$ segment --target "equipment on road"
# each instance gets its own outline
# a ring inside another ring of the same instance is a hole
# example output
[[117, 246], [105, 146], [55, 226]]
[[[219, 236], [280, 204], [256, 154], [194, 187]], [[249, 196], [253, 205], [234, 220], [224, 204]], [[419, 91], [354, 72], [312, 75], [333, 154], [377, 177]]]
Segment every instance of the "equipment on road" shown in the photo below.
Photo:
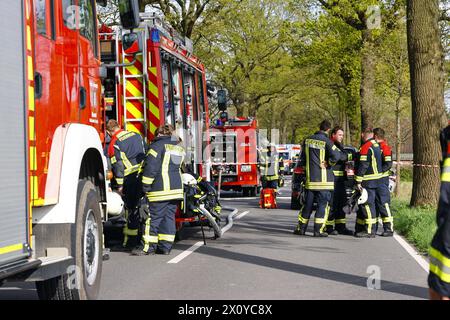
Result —
[[[260, 182], [260, 174], [258, 168], [258, 155], [257, 151], [258, 145], [258, 125], [256, 120], [252, 118], [237, 118], [230, 119], [211, 128], [211, 148], [212, 170], [212, 179], [217, 187], [224, 190], [242, 191], [244, 196], [256, 196], [259, 190]], [[219, 175], [221, 176], [221, 182], [220, 186], [218, 185]]]
[[260, 208], [267, 209], [277, 209], [276, 193], [276, 189], [268, 188], [264, 188], [266, 189], [262, 189], [260, 196]]
[[[102, 99], [102, 78], [106, 72], [99, 60], [99, 45], [97, 33], [96, 3], [106, 5], [105, 1], [78, 1], [76, 6], [73, 1], [44, 1], [28, 0], [3, 3], [0, 13], [0, 21], [7, 31], [2, 38], [2, 45], [0, 49], [0, 113], [2, 117], [2, 132], [8, 132], [8, 138], [2, 139], [0, 143], [1, 150], [7, 150], [9, 156], [0, 158], [0, 175], [6, 187], [0, 195], [2, 222], [0, 226], [0, 281], [35, 281], [40, 299], [94, 299], [98, 296], [102, 274], [103, 238], [103, 223], [107, 218], [108, 208], [117, 214], [121, 205], [109, 191], [107, 178], [107, 162], [104, 155], [105, 123]], [[132, 29], [140, 24], [136, 16], [137, 0], [119, 0], [120, 14], [125, 28]], [[130, 32], [130, 47], [139, 48]]]

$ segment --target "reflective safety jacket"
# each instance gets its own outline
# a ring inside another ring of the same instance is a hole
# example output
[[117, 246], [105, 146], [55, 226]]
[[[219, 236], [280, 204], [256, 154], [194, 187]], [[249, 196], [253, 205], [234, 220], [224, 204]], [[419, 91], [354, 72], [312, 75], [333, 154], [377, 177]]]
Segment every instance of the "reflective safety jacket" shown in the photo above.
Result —
[[142, 175], [143, 190], [149, 202], [158, 202], [176, 200], [183, 200], [183, 186], [180, 169], [185, 157], [185, 152], [183, 147], [179, 146], [177, 141], [171, 137], [157, 137], [149, 148], [142, 171]]
[[[300, 165], [304, 167], [306, 172], [306, 181], [305, 188], [309, 190], [319, 191], [320, 190], [334, 190], [334, 176], [332, 168], [341, 158], [342, 154], [338, 148], [332, 143], [325, 132], [320, 131], [305, 140], [302, 150]], [[323, 163], [327, 163], [327, 165], [323, 167]]]
[[261, 156], [261, 160], [262, 164], [260, 170], [261, 168], [261, 175], [268, 181], [274, 181], [279, 179], [279, 177], [280, 171], [284, 171], [284, 162], [283, 158], [279, 157], [278, 153], [271, 154], [270, 156], [266, 153], [265, 155]]
[[428, 279], [429, 287], [441, 295], [446, 297], [450, 297], [450, 208], [450, 140], [447, 145], [447, 153], [444, 159], [441, 178], [441, 184], [440, 197], [437, 214], [437, 226], [438, 228], [432, 242], [429, 254], [430, 266], [430, 273]]
[[341, 144], [337, 142], [333, 143], [342, 153], [339, 160], [333, 167], [333, 173], [335, 178], [335, 182], [340, 182], [344, 180], [345, 180], [345, 176], [346, 162], [348, 161], [352, 161], [353, 159], [353, 154], [350, 152], [344, 150], [344, 146]]
[[121, 130], [114, 135], [111, 140], [108, 151], [109, 158], [110, 156], [112, 168], [117, 185], [122, 186], [124, 182], [124, 178], [132, 174], [137, 173], [145, 157], [145, 144], [142, 137], [137, 133]]
[[390, 175], [390, 171], [392, 167], [393, 162], [392, 161], [392, 152], [391, 147], [386, 143], [387, 142], [383, 140], [379, 142], [379, 143], [382, 153], [382, 169], [383, 177], [387, 179]]
[[360, 154], [356, 174], [356, 179], [357, 183], [362, 183], [363, 188], [377, 188], [379, 185], [383, 176], [382, 165], [382, 153], [380, 145], [374, 139], [370, 139], [363, 144], [360, 149]]

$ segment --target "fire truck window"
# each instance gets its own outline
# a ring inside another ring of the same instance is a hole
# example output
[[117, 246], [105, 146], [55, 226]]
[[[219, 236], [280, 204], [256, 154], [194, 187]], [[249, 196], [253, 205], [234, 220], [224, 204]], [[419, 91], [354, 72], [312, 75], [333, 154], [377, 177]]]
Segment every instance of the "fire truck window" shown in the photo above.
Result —
[[76, 30], [77, 26], [77, 8], [75, 5], [75, 0], [62, 0], [62, 7], [63, 15], [64, 25], [71, 30]]
[[46, 0], [37, 0], [35, 3], [35, 10], [36, 20], [37, 32], [42, 35], [47, 35], [47, 15], [46, 4]]
[[206, 112], [205, 107], [205, 101], [204, 90], [204, 86], [202, 74], [199, 73], [197, 74], [198, 78], [199, 90], [200, 98], [199, 96], [200, 108], [201, 112]]
[[163, 61], [162, 66], [163, 89], [164, 100], [164, 104], [165, 116], [166, 122], [173, 125], [172, 118], [172, 111], [170, 99], [171, 97], [170, 92], [169, 71], [169, 65], [167, 61]]
[[80, 34], [86, 38], [91, 42], [95, 55], [97, 57], [97, 50], [96, 27], [96, 15], [94, 3], [94, 0], [79, 0], [80, 10]]

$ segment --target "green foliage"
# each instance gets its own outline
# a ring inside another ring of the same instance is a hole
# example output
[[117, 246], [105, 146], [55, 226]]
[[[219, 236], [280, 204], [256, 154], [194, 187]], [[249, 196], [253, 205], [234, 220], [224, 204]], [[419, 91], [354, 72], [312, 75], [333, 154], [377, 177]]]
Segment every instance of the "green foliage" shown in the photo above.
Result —
[[431, 207], [419, 208], [411, 208], [407, 201], [393, 200], [391, 208], [394, 216], [394, 227], [396, 231], [406, 237], [406, 239], [416, 246], [419, 252], [426, 254], [427, 253], [433, 237], [437, 229], [436, 222], [436, 209]]
[[400, 177], [402, 182], [412, 182], [413, 180], [413, 167], [411, 166], [402, 166], [400, 172]]

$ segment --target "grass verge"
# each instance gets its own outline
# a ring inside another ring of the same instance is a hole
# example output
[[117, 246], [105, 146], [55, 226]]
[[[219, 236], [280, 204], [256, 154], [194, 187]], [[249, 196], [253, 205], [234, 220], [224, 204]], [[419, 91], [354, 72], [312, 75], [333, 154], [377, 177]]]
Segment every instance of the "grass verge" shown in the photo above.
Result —
[[414, 245], [421, 254], [427, 254], [432, 239], [436, 230], [436, 209], [431, 207], [417, 208], [413, 208], [409, 207], [409, 202], [403, 199], [392, 199], [391, 207], [394, 217], [394, 230], [405, 237], [410, 243]]

